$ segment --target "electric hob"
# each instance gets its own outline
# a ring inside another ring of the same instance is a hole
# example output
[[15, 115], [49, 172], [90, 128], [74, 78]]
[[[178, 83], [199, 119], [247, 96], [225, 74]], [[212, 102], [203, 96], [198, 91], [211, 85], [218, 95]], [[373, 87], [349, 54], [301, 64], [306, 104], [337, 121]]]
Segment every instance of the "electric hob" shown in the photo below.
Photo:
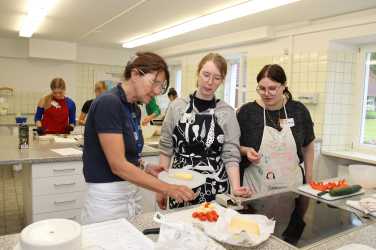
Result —
[[329, 237], [356, 227], [363, 225], [363, 222], [353, 213], [303, 195], [290, 191], [243, 202], [245, 209], [238, 212], [245, 214], [261, 214], [265, 215], [269, 218], [273, 218], [276, 222], [275, 231], [273, 235], [294, 246], [299, 248], [307, 246], [315, 243]]

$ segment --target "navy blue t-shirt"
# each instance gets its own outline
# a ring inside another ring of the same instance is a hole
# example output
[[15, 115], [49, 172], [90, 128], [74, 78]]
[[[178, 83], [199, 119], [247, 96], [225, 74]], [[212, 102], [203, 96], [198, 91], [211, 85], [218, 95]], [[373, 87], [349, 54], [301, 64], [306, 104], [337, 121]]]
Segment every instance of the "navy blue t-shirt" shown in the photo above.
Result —
[[[139, 164], [137, 152], [136, 141], [134, 137], [132, 123], [126, 111], [125, 105], [134, 110], [138, 121], [140, 121], [141, 115], [140, 109], [136, 104], [132, 104], [128, 102], [124, 91], [120, 85], [96, 98], [93, 102], [90, 109], [85, 126], [83, 157], [83, 171], [86, 182], [91, 183], [106, 183], [124, 180], [113, 174], [100, 144], [98, 133], [116, 133], [123, 134], [123, 137], [125, 145], [125, 156], [127, 160], [137, 166]], [[143, 139], [141, 139], [142, 144], [143, 146]], [[140, 136], [142, 137], [142, 132]]]

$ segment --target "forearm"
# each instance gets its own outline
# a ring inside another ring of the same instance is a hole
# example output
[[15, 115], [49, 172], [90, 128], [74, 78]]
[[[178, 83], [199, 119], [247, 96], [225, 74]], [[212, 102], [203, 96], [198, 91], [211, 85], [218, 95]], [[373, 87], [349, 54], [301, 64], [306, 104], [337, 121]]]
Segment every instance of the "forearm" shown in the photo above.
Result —
[[85, 125], [85, 122], [86, 114], [82, 112], [81, 113], [78, 120], [78, 124], [81, 125]]
[[231, 186], [232, 191], [233, 190], [240, 187], [240, 179], [239, 166], [236, 164], [231, 164], [230, 162], [229, 166], [226, 166], [226, 171], [228, 175]]
[[134, 165], [129, 162], [125, 160], [114, 163], [112, 163], [113, 165], [111, 168], [114, 174], [125, 180], [129, 181], [137, 185], [152, 191], [159, 193], [165, 194], [168, 188], [166, 183], [164, 183], [150, 175], [146, 173]]
[[312, 142], [303, 148], [303, 154], [306, 177], [306, 180], [307, 182], [312, 181], [313, 168], [314, 156], [314, 143]]
[[166, 170], [169, 169], [171, 160], [171, 157], [168, 156], [164, 154], [160, 154], [160, 160], [159, 165], [165, 168]]
[[40, 120], [37, 120], [36, 123], [36, 127], [42, 127], [42, 124]]
[[240, 153], [242, 156], [246, 156], [248, 151], [252, 148], [244, 146], [240, 146]]

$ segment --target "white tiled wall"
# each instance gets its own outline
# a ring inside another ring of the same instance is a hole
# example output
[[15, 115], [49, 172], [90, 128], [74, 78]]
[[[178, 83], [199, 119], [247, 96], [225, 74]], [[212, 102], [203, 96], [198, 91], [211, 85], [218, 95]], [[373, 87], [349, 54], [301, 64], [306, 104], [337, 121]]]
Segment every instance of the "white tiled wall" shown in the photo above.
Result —
[[351, 129], [350, 126], [352, 98], [352, 88], [354, 83], [355, 73], [356, 55], [354, 51], [324, 51], [295, 53], [292, 58], [292, 70], [289, 69], [289, 59], [286, 55], [263, 57], [256, 57], [248, 56], [248, 101], [254, 101], [258, 96], [255, 90], [257, 73], [261, 70], [264, 65], [272, 63], [278, 63], [284, 68], [287, 76], [287, 85], [295, 98], [301, 95], [315, 93], [319, 96], [317, 104], [305, 104], [309, 110], [315, 125], [315, 130], [316, 138], [323, 138], [323, 149], [345, 149], [350, 147], [351, 142], [350, 133]]
[[345, 50], [341, 51], [331, 51], [328, 55], [328, 69], [326, 87], [326, 95], [325, 124], [323, 134], [323, 150], [345, 150], [351, 148], [352, 136], [352, 130], [351, 125], [352, 113], [353, 93], [352, 89], [354, 85], [355, 81], [356, 57], [356, 52], [349, 50]]
[[[107, 72], [116, 73], [122, 73], [123, 69], [123, 66], [109, 66], [105, 65], [83, 64], [75, 64], [76, 74], [75, 78], [78, 81], [74, 83], [68, 83], [68, 88], [75, 88], [75, 91], [71, 91], [76, 94], [73, 96], [67, 95], [75, 101], [77, 110], [77, 117], [80, 111], [83, 104], [86, 100], [94, 98], [94, 85], [96, 81], [105, 79], [99, 79], [100, 75], [102, 75]], [[24, 90], [20, 88], [16, 88], [13, 96], [6, 97], [8, 102], [8, 114], [34, 114], [36, 109], [37, 104], [40, 99], [41, 98], [49, 93], [49, 91], [42, 91], [37, 89], [34, 91]], [[65, 78], [64, 74], [62, 77]]]
[[94, 90], [94, 86], [96, 81], [105, 80], [100, 77], [108, 73], [114, 73], [121, 74], [125, 68], [122, 66], [111, 66], [105, 65], [83, 64], [78, 64], [76, 68], [77, 68], [76, 72], [77, 78], [76, 76], [77, 81], [76, 85], [76, 95], [75, 99], [77, 110], [77, 116], [78, 116], [84, 102], [95, 97]]

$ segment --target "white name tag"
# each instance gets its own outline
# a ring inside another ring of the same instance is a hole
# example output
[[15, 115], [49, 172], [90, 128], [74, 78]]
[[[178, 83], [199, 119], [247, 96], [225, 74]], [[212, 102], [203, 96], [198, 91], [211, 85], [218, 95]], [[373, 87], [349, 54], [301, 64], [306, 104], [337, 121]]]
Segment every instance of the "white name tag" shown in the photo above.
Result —
[[295, 123], [294, 124], [294, 120], [293, 118], [289, 118], [287, 119], [280, 119], [280, 123], [281, 127], [283, 127], [287, 126], [291, 128], [292, 127], [294, 127]]

